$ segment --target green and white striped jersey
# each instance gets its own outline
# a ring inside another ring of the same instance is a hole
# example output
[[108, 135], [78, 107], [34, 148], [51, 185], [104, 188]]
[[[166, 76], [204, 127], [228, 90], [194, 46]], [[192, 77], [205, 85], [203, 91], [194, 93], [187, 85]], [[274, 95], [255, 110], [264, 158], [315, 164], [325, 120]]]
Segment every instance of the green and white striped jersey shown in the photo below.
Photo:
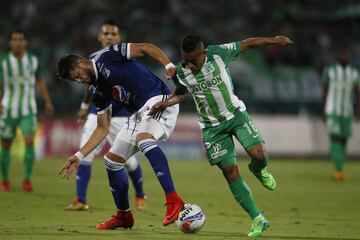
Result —
[[0, 72], [0, 80], [2, 83], [2, 104], [4, 108], [3, 117], [16, 118], [32, 114], [36, 114], [37, 110], [35, 95], [35, 88], [36, 78], [40, 77], [40, 71], [38, 58], [32, 54], [26, 53], [24, 55], [21, 59], [16, 58], [10, 51], [1, 59]]
[[328, 91], [325, 108], [325, 114], [346, 117], [351, 117], [353, 114], [353, 101], [354, 87], [359, 86], [360, 82], [360, 78], [359, 73], [356, 69], [348, 65], [344, 68], [339, 64], [335, 64], [325, 69], [323, 73], [322, 78], [323, 84], [328, 85]]
[[233, 42], [228, 44], [218, 45], [211, 45], [206, 48], [206, 57], [205, 62], [202, 68], [199, 72], [194, 73], [190, 70], [183, 67], [180, 62], [177, 66], [177, 76], [180, 84], [186, 87], [191, 92], [196, 105], [200, 127], [205, 128], [219, 125], [223, 121], [233, 119], [235, 111], [246, 111], [245, 103], [238, 99], [234, 92], [232, 80], [227, 64], [239, 56], [240, 50], [240, 42]]

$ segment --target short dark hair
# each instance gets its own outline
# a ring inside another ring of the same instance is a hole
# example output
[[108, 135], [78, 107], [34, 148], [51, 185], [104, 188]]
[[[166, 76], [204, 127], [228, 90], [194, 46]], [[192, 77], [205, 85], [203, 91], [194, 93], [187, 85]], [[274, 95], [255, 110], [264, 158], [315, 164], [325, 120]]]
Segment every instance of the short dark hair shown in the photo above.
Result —
[[57, 76], [62, 79], [69, 79], [70, 77], [70, 72], [76, 67], [78, 59], [79, 60], [83, 58], [79, 56], [73, 54], [69, 54], [60, 58], [57, 64]]
[[203, 42], [202, 38], [196, 35], [188, 35], [184, 37], [182, 44], [182, 50], [185, 52], [192, 52], [198, 47], [200, 43], [204, 43]]
[[116, 23], [117, 22], [112, 19], [107, 19], [103, 21], [100, 26], [107, 25], [115, 26], [119, 28], [119, 25]]
[[13, 34], [18, 33], [22, 34], [26, 40], [27, 38], [28, 40], [28, 35], [25, 30], [19, 28], [15, 28], [17, 29], [12, 30], [9, 35], [9, 39], [11, 40], [11, 39], [13, 35]]

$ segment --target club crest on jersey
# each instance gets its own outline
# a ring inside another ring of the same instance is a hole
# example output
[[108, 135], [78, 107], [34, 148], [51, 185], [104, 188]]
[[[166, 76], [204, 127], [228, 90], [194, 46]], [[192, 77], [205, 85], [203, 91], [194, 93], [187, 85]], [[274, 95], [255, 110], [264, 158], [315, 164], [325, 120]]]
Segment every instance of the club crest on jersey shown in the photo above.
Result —
[[122, 86], [118, 85], [114, 86], [113, 85], [112, 91], [112, 95], [113, 99], [117, 100], [115, 101], [123, 102], [127, 101], [128, 96], [127, 95], [126, 91], [125, 90]]
[[214, 66], [209, 62], [205, 64], [204, 67], [205, 71], [209, 74], [212, 74], [215, 70]]

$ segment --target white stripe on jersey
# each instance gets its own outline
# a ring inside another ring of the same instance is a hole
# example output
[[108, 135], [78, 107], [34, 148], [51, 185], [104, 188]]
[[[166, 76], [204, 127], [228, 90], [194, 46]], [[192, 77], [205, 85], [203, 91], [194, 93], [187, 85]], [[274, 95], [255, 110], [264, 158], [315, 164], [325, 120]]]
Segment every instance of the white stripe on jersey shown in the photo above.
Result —
[[13, 118], [17, 118], [18, 116], [19, 108], [18, 110], [19, 102], [19, 66], [16, 58], [11, 54], [10, 55], [10, 64], [12, 69], [12, 73], [13, 89], [12, 103], [11, 107], [11, 111], [10, 116]]
[[3, 74], [3, 87], [4, 93], [2, 100], [2, 104], [4, 108], [3, 113], [3, 117], [6, 118], [8, 114], [8, 108], [10, 92], [9, 85], [9, 80], [8, 65], [6, 60], [3, 60], [2, 64]]
[[35, 72], [39, 67], [39, 63], [38, 59], [34, 56], [31, 57], [32, 69], [33, 71], [30, 76], [31, 76], [30, 81], [30, 101], [32, 102], [30, 102], [32, 110], [32, 112], [34, 115], [37, 111], [37, 107], [35, 93], [35, 89], [36, 79]]
[[328, 93], [327, 95], [325, 111], [326, 113], [330, 113], [334, 112], [334, 101], [331, 100], [334, 99], [335, 93], [335, 83], [334, 85], [335, 72], [334, 68], [330, 68], [328, 73], [329, 77], [329, 84], [328, 82], [329, 88]]
[[348, 65], [345, 70], [345, 85], [343, 85], [344, 96], [343, 101], [343, 116], [347, 117], [352, 115], [352, 109], [351, 97], [353, 85], [352, 82], [353, 78], [351, 77], [353, 76], [352, 72], [353, 72], [351, 68]]
[[[26, 71], [28, 70], [30, 66], [29, 57], [27, 56], [25, 56], [21, 59], [23, 67], [24, 81], [30, 81], [26, 84], [24, 84], [24, 89], [22, 99], [22, 107], [21, 111], [23, 116], [25, 116], [29, 114], [29, 103], [30, 85], [31, 78], [30, 73], [32, 72]], [[30, 69], [31, 69], [30, 71], [33, 69], [31, 67]]]
[[342, 102], [341, 95], [342, 97], [341, 92], [342, 90], [341, 85], [342, 85], [341, 82], [343, 81], [343, 77], [344, 75], [343, 70], [340, 66], [336, 66], [336, 75], [337, 81], [335, 81], [336, 100], [336, 109], [335, 111], [337, 115], [341, 115], [341, 104]]

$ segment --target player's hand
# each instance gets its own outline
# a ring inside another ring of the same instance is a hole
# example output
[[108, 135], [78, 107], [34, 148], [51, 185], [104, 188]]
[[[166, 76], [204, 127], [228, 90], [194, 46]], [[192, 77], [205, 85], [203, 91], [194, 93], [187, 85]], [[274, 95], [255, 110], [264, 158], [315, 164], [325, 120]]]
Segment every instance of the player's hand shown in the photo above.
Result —
[[155, 103], [151, 108], [148, 114], [146, 115], [153, 116], [157, 113], [165, 110], [168, 106], [167, 102], [165, 101], [162, 101]]
[[171, 80], [175, 75], [176, 73], [176, 67], [172, 67], [166, 70], [166, 76], [167, 80]]
[[292, 39], [291, 41], [288, 37], [282, 36], [276, 36], [275, 39], [278, 45], [283, 46], [290, 45], [288, 44], [293, 44]]
[[85, 122], [87, 118], [89, 111], [88, 109], [80, 109], [77, 114], [77, 122], [80, 123]]
[[79, 158], [73, 155], [66, 161], [64, 165], [60, 170], [58, 174], [62, 176], [62, 178], [64, 178], [68, 180], [71, 175], [76, 174], [76, 171], [80, 163], [80, 162]]
[[45, 107], [45, 112], [46, 116], [50, 117], [51, 116], [52, 116], [54, 111], [53, 106], [51, 102], [46, 102]]

